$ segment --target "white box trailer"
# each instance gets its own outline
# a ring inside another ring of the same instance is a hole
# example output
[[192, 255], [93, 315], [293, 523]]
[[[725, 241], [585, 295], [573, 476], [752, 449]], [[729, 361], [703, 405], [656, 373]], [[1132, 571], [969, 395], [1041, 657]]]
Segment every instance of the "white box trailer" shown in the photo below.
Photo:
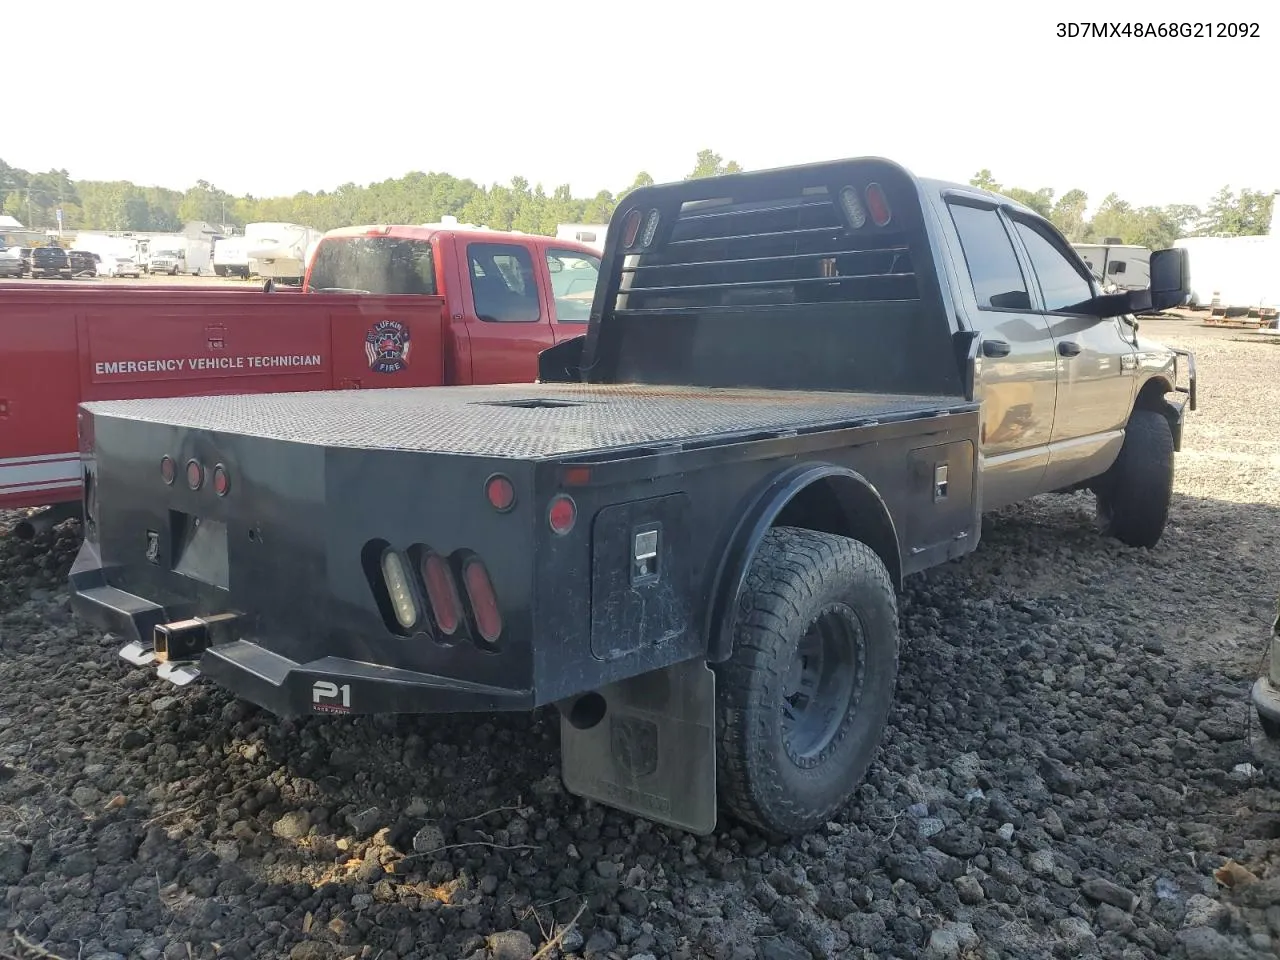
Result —
[[1191, 281], [1191, 305], [1203, 309], [1209, 309], [1215, 314], [1273, 316], [1280, 307], [1280, 235], [1235, 237], [1201, 237], [1181, 238], [1173, 245], [1187, 250]]

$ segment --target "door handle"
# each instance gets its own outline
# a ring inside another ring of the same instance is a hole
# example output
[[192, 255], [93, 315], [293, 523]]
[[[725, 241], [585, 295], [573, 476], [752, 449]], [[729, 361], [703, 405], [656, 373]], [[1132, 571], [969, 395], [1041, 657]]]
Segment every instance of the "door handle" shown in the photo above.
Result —
[[993, 358], [1009, 356], [1011, 348], [1008, 342], [1001, 340], [984, 340], [982, 343], [982, 352], [984, 357]]
[[1057, 345], [1057, 350], [1060, 355], [1064, 357], [1073, 357], [1077, 355], [1081, 352], [1081, 348], [1077, 343], [1069, 341], [1060, 341]]

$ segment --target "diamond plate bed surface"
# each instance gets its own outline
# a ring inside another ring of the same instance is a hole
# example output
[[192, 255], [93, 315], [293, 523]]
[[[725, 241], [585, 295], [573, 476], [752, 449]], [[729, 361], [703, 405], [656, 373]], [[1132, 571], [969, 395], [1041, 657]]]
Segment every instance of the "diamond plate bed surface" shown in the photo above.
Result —
[[[716, 434], [844, 422], [871, 417], [889, 417], [968, 405], [958, 397], [618, 385], [531, 384], [471, 387], [440, 387], [109, 401], [84, 404], [95, 415], [320, 445], [537, 459], [645, 443], [686, 440]], [[520, 406], [521, 402], [566, 403], [562, 406]]]

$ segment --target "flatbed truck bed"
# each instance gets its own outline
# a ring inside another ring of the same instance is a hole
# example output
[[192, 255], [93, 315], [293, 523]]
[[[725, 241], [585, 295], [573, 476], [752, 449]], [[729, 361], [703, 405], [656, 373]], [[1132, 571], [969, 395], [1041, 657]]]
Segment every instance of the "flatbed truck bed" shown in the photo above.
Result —
[[165, 424], [170, 427], [325, 446], [538, 460], [592, 454], [603, 457], [658, 443], [665, 449], [736, 442], [744, 435], [786, 434], [899, 421], [974, 408], [971, 402], [943, 395], [908, 395], [668, 386], [536, 383], [474, 387], [408, 388], [314, 395], [298, 393], [120, 401], [107, 407], [85, 404], [87, 412], [108, 411], [113, 418]]

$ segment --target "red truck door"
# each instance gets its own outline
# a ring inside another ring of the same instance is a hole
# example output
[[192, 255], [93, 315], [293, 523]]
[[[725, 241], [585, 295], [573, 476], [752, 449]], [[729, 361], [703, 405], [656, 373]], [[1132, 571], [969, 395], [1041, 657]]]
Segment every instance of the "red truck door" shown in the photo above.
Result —
[[453, 236], [456, 285], [451, 301], [462, 309], [462, 317], [454, 316], [454, 323], [465, 326], [470, 344], [472, 383], [530, 383], [537, 378], [537, 354], [554, 344], [549, 299], [544, 281], [545, 265], [539, 270], [537, 244], [517, 237], [500, 241]]

